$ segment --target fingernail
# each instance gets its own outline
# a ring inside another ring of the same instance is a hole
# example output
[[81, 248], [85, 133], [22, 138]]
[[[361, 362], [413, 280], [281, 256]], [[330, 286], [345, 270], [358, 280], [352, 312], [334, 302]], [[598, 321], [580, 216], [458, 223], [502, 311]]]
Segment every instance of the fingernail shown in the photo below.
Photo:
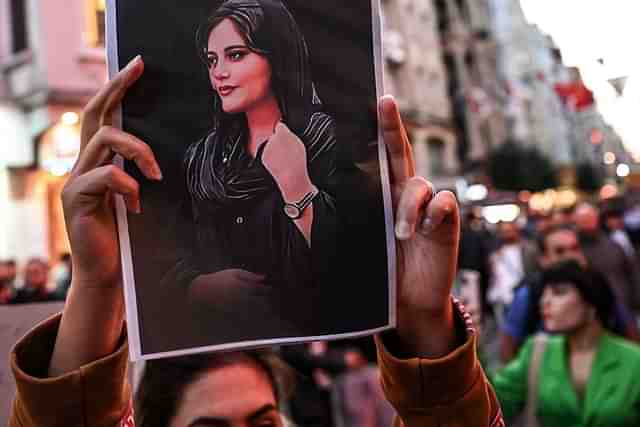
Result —
[[136, 214], [140, 214], [142, 212], [140, 200], [138, 198], [135, 202], [134, 207], [134, 211]]
[[124, 69], [125, 72], [127, 72], [134, 68], [137, 63], [141, 60], [141, 55], [136, 55], [126, 66]]
[[153, 170], [152, 175], [153, 173], [153, 178], [159, 181], [163, 179], [163, 176], [161, 171], [159, 167], [157, 165], [153, 167]]
[[409, 223], [403, 220], [402, 220], [397, 223], [395, 231], [396, 235], [397, 238], [401, 240], [405, 240], [409, 238], [411, 235], [411, 229]]
[[393, 106], [395, 99], [393, 95], [389, 94], [386, 94], [381, 97], [381, 101], [383, 106], [385, 105], [389, 107]]

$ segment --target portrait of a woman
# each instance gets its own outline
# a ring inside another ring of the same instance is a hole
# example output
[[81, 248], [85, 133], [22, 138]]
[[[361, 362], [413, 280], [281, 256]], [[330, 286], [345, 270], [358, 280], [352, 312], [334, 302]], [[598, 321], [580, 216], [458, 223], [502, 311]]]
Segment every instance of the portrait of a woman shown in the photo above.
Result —
[[184, 173], [193, 228], [193, 245], [183, 250], [179, 261], [163, 282], [178, 286], [185, 292], [199, 323], [209, 331], [212, 339], [254, 339], [273, 333], [273, 338], [328, 333], [315, 323], [320, 320], [313, 306], [320, 302], [323, 283], [319, 281], [326, 257], [336, 243], [336, 204], [332, 188], [335, 171], [335, 123], [324, 111], [311, 76], [308, 49], [303, 36], [288, 8], [280, 0], [228, 0], [221, 3], [199, 28], [196, 38], [198, 51], [207, 69], [212, 90], [213, 125], [209, 133], [189, 146], [184, 159]]

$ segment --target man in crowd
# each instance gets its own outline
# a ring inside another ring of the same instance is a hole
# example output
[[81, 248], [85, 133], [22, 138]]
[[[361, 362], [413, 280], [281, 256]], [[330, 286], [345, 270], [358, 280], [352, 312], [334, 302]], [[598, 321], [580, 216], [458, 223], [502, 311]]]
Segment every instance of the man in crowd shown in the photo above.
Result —
[[610, 239], [601, 228], [598, 209], [590, 204], [584, 203], [575, 208], [574, 221], [577, 228], [580, 245], [589, 264], [592, 268], [605, 276], [608, 280], [618, 300], [625, 304], [629, 311], [634, 312], [640, 308], [640, 272], [635, 261], [629, 258], [621, 247]]
[[[516, 290], [513, 302], [505, 318], [504, 324], [500, 332], [500, 354], [502, 362], [506, 363], [515, 357], [520, 347], [528, 336], [539, 330], [541, 326], [539, 310], [539, 302], [542, 292], [541, 271], [537, 270], [526, 277]], [[565, 226], [557, 226], [547, 230], [538, 240], [540, 255], [538, 261], [541, 270], [559, 262], [574, 260], [584, 265], [588, 264], [579, 242], [578, 236], [574, 230]], [[614, 326], [617, 332], [631, 339], [637, 340], [639, 336], [636, 326], [631, 315], [618, 300]]]
[[489, 313], [489, 305], [487, 301], [487, 296], [490, 274], [489, 260], [487, 254], [490, 253], [492, 237], [488, 230], [484, 227], [483, 220], [474, 210], [470, 210], [463, 218], [459, 249], [458, 266], [459, 270], [470, 270], [478, 273], [479, 277], [479, 284], [481, 296], [482, 312]]
[[49, 270], [49, 266], [47, 262], [39, 258], [31, 258], [27, 263], [25, 269], [23, 286], [17, 290], [10, 302], [12, 304], [34, 303], [39, 302], [46, 302], [54, 300], [54, 295], [48, 288]]
[[499, 248], [490, 255], [491, 279], [488, 295], [488, 302], [493, 305], [494, 311], [498, 325], [502, 324], [504, 313], [513, 300], [514, 290], [525, 276], [536, 269], [536, 252], [535, 244], [522, 238], [518, 225], [514, 222], [500, 222], [498, 226], [498, 235], [500, 242]]
[[614, 206], [604, 208], [601, 215], [603, 224], [611, 240], [618, 244], [624, 251], [628, 258], [635, 261], [637, 256], [636, 251], [629, 234], [625, 228], [624, 219], [624, 212], [622, 208]]

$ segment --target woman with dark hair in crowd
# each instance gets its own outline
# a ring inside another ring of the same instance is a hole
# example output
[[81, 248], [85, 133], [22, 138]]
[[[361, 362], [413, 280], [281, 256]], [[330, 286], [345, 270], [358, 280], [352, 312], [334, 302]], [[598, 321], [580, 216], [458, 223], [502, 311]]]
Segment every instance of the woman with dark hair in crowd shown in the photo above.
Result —
[[[327, 268], [324, 264], [336, 250], [336, 209], [332, 186], [335, 170], [335, 125], [332, 118], [324, 113], [311, 76], [308, 50], [303, 36], [290, 12], [280, 0], [225, 0], [199, 28], [196, 39], [199, 53], [208, 70], [212, 88], [213, 126], [208, 135], [190, 146], [185, 155], [185, 173], [195, 237], [193, 247], [185, 249], [175, 267], [163, 280], [168, 286], [176, 286], [186, 292], [194, 308], [203, 307], [204, 316], [235, 302], [233, 295], [261, 295], [265, 298], [245, 310], [262, 313], [260, 325], [251, 324], [245, 333], [261, 336], [277, 333], [281, 335], [322, 335], [316, 325], [322, 313], [301, 302], [319, 301], [321, 285], [318, 279]], [[235, 320], [236, 328], [242, 328], [245, 322]], [[244, 339], [255, 338], [245, 334]]]
[[[199, 426], [210, 425], [216, 420], [211, 414], [242, 423], [242, 418], [249, 418], [247, 425], [264, 427], [282, 425], [281, 413], [282, 405], [292, 391], [293, 373], [275, 353], [265, 350], [191, 355], [168, 359], [153, 360], [146, 363], [143, 376], [137, 391], [135, 405], [136, 422], [139, 427], [178, 426]], [[233, 384], [242, 385], [242, 412], [232, 407], [224, 397], [236, 401], [238, 396], [233, 389]], [[217, 396], [217, 399], [207, 399], [206, 396]]]
[[[63, 313], [41, 323], [20, 340], [9, 358], [17, 385], [17, 395], [9, 427], [82, 426], [122, 427], [135, 425], [130, 388], [127, 382], [128, 348], [124, 331], [124, 306], [118, 237], [112, 202], [113, 193], [123, 196], [128, 210], [135, 213], [139, 206], [139, 185], [131, 175], [109, 163], [115, 154], [128, 154], [148, 180], [162, 180], [158, 164], [150, 147], [132, 135], [103, 124], [144, 70], [143, 61], [137, 56], [92, 99], [83, 114], [81, 152], [63, 192], [63, 203], [72, 256], [74, 275]], [[475, 355], [476, 334], [462, 308], [451, 299], [450, 292], [455, 275], [459, 230], [458, 206], [451, 191], [436, 192], [424, 178], [415, 176], [411, 147], [396, 104], [391, 98], [382, 98], [380, 113], [389, 160], [397, 249], [397, 327], [376, 337], [383, 389], [406, 427], [443, 425], [504, 426], [495, 398]], [[155, 425], [177, 427], [282, 425], [282, 419], [275, 386], [269, 369], [243, 352], [228, 356], [217, 355], [183, 371], [183, 389], [170, 392], [164, 405], [172, 407]], [[156, 398], [167, 391], [154, 383], [165, 370], [176, 368], [180, 362], [151, 362], [138, 396], [140, 417], [149, 417]]]
[[[543, 291], [540, 308], [545, 330], [553, 335], [545, 341], [535, 337], [529, 339], [515, 359], [498, 372], [492, 381], [506, 417], [514, 416], [526, 405], [535, 404], [534, 411], [540, 425], [547, 427], [562, 426], [640, 426], [640, 384], [637, 380], [640, 376], [640, 347], [609, 332], [613, 322], [614, 296], [605, 278], [599, 273], [581, 266], [578, 262], [571, 260], [550, 267], [542, 275]], [[531, 390], [530, 372], [538, 373], [535, 388]]]

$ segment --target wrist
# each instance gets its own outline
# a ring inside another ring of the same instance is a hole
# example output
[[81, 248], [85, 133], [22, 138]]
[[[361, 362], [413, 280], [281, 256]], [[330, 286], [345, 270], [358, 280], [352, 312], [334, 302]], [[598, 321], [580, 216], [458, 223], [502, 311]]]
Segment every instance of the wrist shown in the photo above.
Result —
[[285, 203], [293, 203], [298, 202], [303, 199], [305, 195], [315, 190], [315, 187], [309, 178], [305, 176], [305, 178], [298, 180], [289, 180], [289, 185], [280, 186], [282, 197]]
[[455, 315], [451, 301], [447, 300], [439, 309], [426, 309], [422, 307], [408, 306], [400, 306], [398, 310], [397, 326], [396, 331], [399, 350], [406, 356], [428, 358], [439, 358], [451, 352], [458, 344], [455, 322]]

